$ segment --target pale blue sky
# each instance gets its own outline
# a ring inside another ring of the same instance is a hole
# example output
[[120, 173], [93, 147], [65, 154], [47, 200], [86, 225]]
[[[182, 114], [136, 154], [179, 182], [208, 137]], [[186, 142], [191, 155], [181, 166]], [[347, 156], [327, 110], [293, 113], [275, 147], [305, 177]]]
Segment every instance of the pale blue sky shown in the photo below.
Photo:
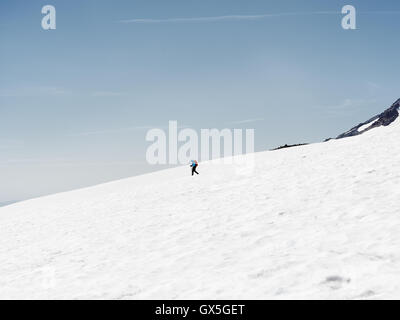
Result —
[[[160, 169], [145, 163], [145, 151], [150, 144], [144, 140], [147, 128], [168, 126], [168, 119], [193, 128], [255, 128], [256, 150], [260, 151], [286, 143], [315, 142], [336, 135], [379, 112], [400, 97], [398, 86], [399, 60], [400, 3], [396, 1], [281, 0], [277, 1], [236, 0], [128, 1], [50, 0], [46, 1], [2, 0], [0, 7], [0, 201], [17, 200], [67, 190]], [[41, 28], [41, 7], [47, 4], [55, 5], [57, 12], [57, 30], [45, 31]], [[357, 8], [357, 30], [342, 30], [340, 9], [348, 3]]]

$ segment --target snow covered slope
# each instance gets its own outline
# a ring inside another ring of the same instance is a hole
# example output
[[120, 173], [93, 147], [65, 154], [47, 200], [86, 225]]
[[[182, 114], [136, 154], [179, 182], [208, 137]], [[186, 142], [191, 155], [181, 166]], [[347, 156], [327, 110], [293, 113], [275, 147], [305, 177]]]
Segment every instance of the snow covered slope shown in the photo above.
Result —
[[239, 175], [233, 166], [224, 167], [210, 163], [199, 164], [199, 176], [190, 176], [189, 167], [175, 168], [93, 187], [22, 202], [0, 209], [0, 298], [28, 298], [123, 299], [166, 298], [181, 299], [202, 298], [247, 299], [320, 298], [363, 299], [400, 298], [400, 123], [398, 119], [389, 126], [377, 128], [355, 137], [276, 151], [256, 153], [256, 169], [251, 174]]

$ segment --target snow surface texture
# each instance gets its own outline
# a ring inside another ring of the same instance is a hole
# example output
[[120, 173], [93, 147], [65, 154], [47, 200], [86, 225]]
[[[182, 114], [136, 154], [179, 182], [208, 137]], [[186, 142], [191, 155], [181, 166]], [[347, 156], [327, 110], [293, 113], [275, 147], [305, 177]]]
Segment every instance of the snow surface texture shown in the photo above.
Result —
[[398, 119], [388, 127], [380, 127], [355, 137], [282, 150], [256, 153], [256, 169], [251, 174], [238, 174], [234, 166], [223, 167], [212, 163], [200, 163], [198, 176], [191, 177], [189, 166], [171, 169], [88, 188], [22, 202], [0, 209], [0, 298], [103, 299], [308, 299], [367, 299], [400, 298], [400, 123]]

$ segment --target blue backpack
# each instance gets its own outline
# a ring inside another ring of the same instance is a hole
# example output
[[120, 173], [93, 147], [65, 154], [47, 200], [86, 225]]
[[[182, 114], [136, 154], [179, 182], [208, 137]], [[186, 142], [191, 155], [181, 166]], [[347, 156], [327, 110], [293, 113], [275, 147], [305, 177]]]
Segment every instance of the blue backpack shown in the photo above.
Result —
[[197, 166], [198, 164], [199, 163], [195, 160], [191, 160], [191, 167]]

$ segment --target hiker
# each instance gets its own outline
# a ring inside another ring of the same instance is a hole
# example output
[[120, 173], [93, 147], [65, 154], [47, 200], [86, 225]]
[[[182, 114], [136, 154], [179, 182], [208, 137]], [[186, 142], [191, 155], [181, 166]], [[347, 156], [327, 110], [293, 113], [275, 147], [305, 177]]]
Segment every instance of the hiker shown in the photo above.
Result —
[[195, 160], [191, 160], [191, 162], [190, 166], [192, 169], [192, 175], [193, 177], [194, 173], [199, 174], [196, 170], [197, 166], [198, 166], [198, 162]]

